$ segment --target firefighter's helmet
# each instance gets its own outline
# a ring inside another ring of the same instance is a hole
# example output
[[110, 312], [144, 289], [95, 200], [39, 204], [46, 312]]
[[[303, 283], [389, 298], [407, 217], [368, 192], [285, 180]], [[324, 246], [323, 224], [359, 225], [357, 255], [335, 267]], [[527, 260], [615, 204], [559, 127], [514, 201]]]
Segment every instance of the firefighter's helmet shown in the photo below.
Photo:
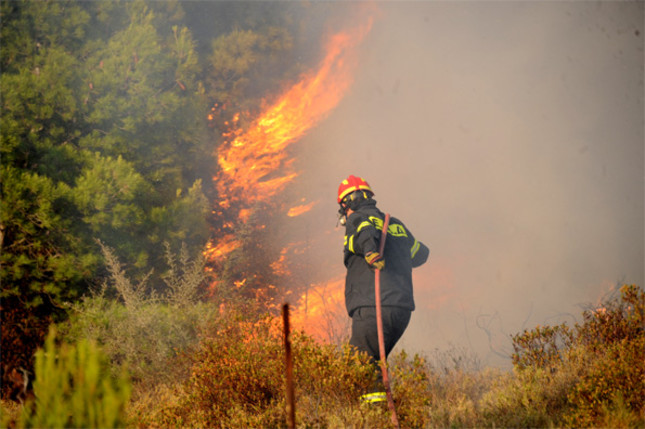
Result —
[[348, 178], [343, 180], [340, 185], [338, 191], [338, 203], [341, 204], [346, 197], [356, 191], [365, 191], [370, 198], [374, 193], [368, 183], [364, 179], [351, 175]]

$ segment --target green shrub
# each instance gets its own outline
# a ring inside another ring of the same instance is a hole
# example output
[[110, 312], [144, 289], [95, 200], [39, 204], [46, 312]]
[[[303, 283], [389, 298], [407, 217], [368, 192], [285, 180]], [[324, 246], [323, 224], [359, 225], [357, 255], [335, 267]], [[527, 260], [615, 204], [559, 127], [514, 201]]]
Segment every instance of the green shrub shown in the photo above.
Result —
[[55, 345], [55, 330], [52, 329], [46, 340], [45, 348], [38, 351], [35, 356], [35, 376], [34, 387], [35, 401], [25, 406], [18, 427], [85, 428], [116, 428], [125, 426], [125, 408], [130, 396], [131, 387], [128, 375], [124, 372], [116, 379], [111, 376], [107, 359], [101, 350], [91, 341], [82, 340], [75, 344], [67, 344]]
[[200, 300], [199, 289], [205, 278], [202, 258], [190, 262], [184, 247], [178, 258], [167, 249], [167, 260], [170, 268], [165, 277], [167, 294], [157, 293], [146, 285], [145, 280], [136, 284], [130, 281], [120, 263], [109, 248], [102, 246], [103, 252], [110, 275], [110, 282], [105, 284], [101, 288], [71, 307], [70, 321], [62, 328], [66, 337], [72, 339], [89, 338], [101, 345], [116, 370], [126, 363], [139, 390], [151, 388], [160, 383], [172, 382], [188, 375], [187, 366], [181, 365], [177, 357], [179, 352], [197, 344], [199, 331], [217, 311], [214, 305]]

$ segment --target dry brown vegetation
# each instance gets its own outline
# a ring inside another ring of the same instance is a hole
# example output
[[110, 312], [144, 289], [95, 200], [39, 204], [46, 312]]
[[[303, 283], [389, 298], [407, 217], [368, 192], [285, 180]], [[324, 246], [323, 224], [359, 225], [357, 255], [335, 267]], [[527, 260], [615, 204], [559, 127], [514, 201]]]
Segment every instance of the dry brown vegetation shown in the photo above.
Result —
[[[145, 285], [131, 285], [118, 262], [104, 248], [112, 275], [112, 282], [71, 310], [73, 315], [62, 329], [65, 343], [78, 344], [84, 336], [108, 357], [110, 370], [104, 376], [113, 379], [125, 365], [132, 376], [132, 395], [122, 415], [113, 417], [127, 427], [285, 427], [287, 423], [283, 346], [279, 316], [257, 312], [257, 304], [219, 306], [200, 300], [195, 291], [195, 275], [201, 268], [200, 263], [169, 256], [174, 275], [172, 293], [164, 296], [143, 293]], [[581, 323], [575, 325], [542, 326], [514, 335], [513, 371], [481, 368], [476, 359], [456, 349], [439, 356], [408, 355], [404, 350], [390, 357], [389, 363], [398, 415], [402, 427], [642, 427], [645, 423], [645, 364], [642, 359], [645, 347], [645, 294], [641, 287], [627, 285], [603, 306], [583, 313]], [[360, 404], [359, 395], [371, 385], [375, 374], [365, 358], [344, 345], [322, 344], [300, 332], [292, 333], [297, 427], [390, 427], [388, 409]], [[29, 427], [29, 419], [19, 418], [20, 413], [41, 413], [47, 403], [36, 401], [35, 406], [17, 407], [3, 403], [3, 426]], [[35, 389], [36, 398], [52, 397], [51, 392]], [[57, 412], [70, 414], [74, 404], [68, 403], [69, 409], [59, 407]], [[72, 373], [83, 372], [83, 368], [67, 368]], [[51, 381], [45, 389], [57, 389]], [[115, 388], [129, 391], [128, 385]]]

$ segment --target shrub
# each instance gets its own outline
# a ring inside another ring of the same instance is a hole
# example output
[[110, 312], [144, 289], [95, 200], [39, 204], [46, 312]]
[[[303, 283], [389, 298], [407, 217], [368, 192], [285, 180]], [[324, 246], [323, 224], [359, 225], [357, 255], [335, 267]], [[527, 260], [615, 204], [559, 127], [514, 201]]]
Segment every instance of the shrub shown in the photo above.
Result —
[[[476, 427], [481, 426], [481, 416], [480, 405], [482, 398], [490, 389], [494, 382], [508, 375], [500, 370], [489, 368], [484, 370], [468, 371], [458, 365], [452, 366], [446, 366], [445, 358], [440, 356], [438, 361], [432, 361], [431, 366], [440, 370], [432, 370], [429, 382], [430, 403], [427, 407], [428, 413], [425, 419], [424, 427], [436, 427], [440, 428], [451, 427]], [[468, 356], [459, 357], [454, 349], [448, 352], [451, 357], [461, 361], [468, 360]]]
[[562, 363], [563, 352], [571, 347], [573, 339], [573, 334], [569, 327], [565, 324], [561, 324], [553, 327], [549, 326], [539, 326], [529, 331], [525, 330], [522, 334], [517, 334], [512, 337], [512, 341], [514, 352], [512, 356], [513, 365], [520, 370], [529, 367], [533, 367], [552, 370], [557, 366]]
[[[232, 427], [284, 427], [286, 423], [286, 411], [283, 344], [278, 319], [269, 316], [256, 321], [235, 312], [224, 314], [203, 339], [198, 348], [189, 358], [193, 362], [190, 379], [181, 390], [183, 396], [177, 404], [166, 408], [144, 423], [151, 426]], [[368, 413], [355, 413], [361, 393], [373, 382], [375, 373], [366, 356], [355, 353], [348, 347], [340, 349], [332, 345], [321, 345], [299, 331], [291, 334], [294, 363], [294, 376], [296, 399], [296, 417], [299, 424], [307, 426], [344, 426], [354, 424], [358, 419], [369, 419]]]
[[[645, 424], [645, 339], [645, 292], [635, 286], [622, 286], [620, 298], [605, 303], [598, 309], [585, 311], [584, 315], [584, 324], [577, 326], [579, 347], [587, 363], [578, 383], [568, 396], [569, 401], [575, 406], [565, 419], [566, 424], [577, 426], [599, 426], [611, 421], [613, 426], [623, 422], [637, 421], [640, 425]], [[614, 414], [624, 415], [615, 421]]]
[[620, 290], [620, 297], [608, 300], [596, 309], [586, 310], [583, 314], [583, 321], [582, 325], [576, 325], [578, 341], [595, 352], [603, 353], [608, 345], [620, 342], [635, 340], [645, 335], [645, 292], [640, 288], [634, 285], [624, 285]]
[[499, 378], [490, 386], [480, 402], [481, 424], [488, 426], [515, 427], [551, 427], [560, 425], [563, 416], [571, 407], [567, 399], [568, 392], [574, 387], [577, 380], [577, 374], [581, 367], [567, 364], [554, 372], [549, 369], [532, 366], [520, 370], [516, 369], [513, 372]]
[[187, 368], [177, 360], [178, 353], [198, 343], [198, 332], [216, 311], [213, 305], [199, 300], [199, 287], [204, 281], [203, 259], [190, 261], [184, 247], [177, 259], [167, 248], [167, 258], [170, 269], [165, 278], [168, 293], [161, 294], [149, 289], [144, 280], [136, 284], [131, 283], [120, 263], [109, 248], [101, 246], [110, 274], [110, 282], [71, 307], [70, 321], [62, 328], [68, 339], [90, 338], [102, 346], [116, 370], [125, 363], [139, 388], [153, 388], [156, 384], [175, 381], [182, 375], [188, 376]]
[[420, 428], [428, 415], [428, 407], [431, 403], [432, 394], [431, 390], [432, 386], [431, 381], [433, 377], [429, 364], [423, 356], [416, 354], [410, 358], [404, 350], [390, 357], [389, 362], [389, 375], [392, 380], [391, 384], [398, 418], [401, 425]]
[[581, 376], [579, 381], [568, 395], [568, 399], [573, 405], [572, 411], [565, 416], [565, 423], [570, 426], [579, 427], [604, 426], [607, 419], [614, 420], [611, 426], [615, 427], [620, 426], [614, 414], [624, 414], [619, 420], [626, 421], [637, 420], [640, 413], [640, 423], [645, 423], [644, 409], [643, 405], [645, 396], [645, 363], [643, 359], [645, 348], [645, 335], [635, 340], [623, 342], [610, 346], [604, 354], [593, 359], [589, 359], [588, 366]]
[[[583, 322], [572, 329], [565, 324], [554, 327], [539, 327], [513, 337], [513, 362], [515, 366], [516, 377], [487, 395], [485, 403], [486, 416], [497, 424], [515, 426], [563, 425], [581, 427], [630, 424], [634, 422], [645, 423], [645, 360], [645, 292], [634, 285], [621, 287], [619, 297], [609, 300], [596, 309], [583, 312]], [[512, 415], [505, 414], [506, 409], [513, 410]]]
[[131, 387], [129, 378], [124, 371], [116, 380], [110, 374], [107, 358], [93, 342], [82, 340], [75, 344], [64, 343], [59, 346], [55, 345], [55, 330], [52, 329], [46, 340], [45, 347], [37, 352], [35, 358], [35, 376], [34, 387], [35, 401], [24, 407], [18, 427], [114, 428], [125, 426], [125, 408], [130, 396]]

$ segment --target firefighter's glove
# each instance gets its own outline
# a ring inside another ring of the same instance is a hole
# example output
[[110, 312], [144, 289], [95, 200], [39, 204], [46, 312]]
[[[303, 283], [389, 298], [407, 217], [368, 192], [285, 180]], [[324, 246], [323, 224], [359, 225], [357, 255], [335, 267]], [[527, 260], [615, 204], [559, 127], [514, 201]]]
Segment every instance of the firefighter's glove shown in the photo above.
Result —
[[364, 256], [367, 263], [371, 268], [381, 270], [383, 269], [385, 265], [385, 261], [382, 257], [378, 252], [370, 252]]

